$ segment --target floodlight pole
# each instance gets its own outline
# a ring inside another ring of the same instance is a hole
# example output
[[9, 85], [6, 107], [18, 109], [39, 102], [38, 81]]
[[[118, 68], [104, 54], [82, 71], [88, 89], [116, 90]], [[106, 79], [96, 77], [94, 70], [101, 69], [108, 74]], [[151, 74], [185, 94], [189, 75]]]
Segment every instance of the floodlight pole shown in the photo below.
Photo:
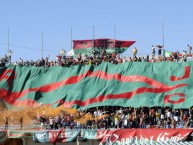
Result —
[[93, 24], [93, 47], [94, 49], [94, 45], [95, 33], [95, 26]]
[[163, 43], [162, 41], [163, 47], [164, 49], [164, 47], [165, 43], [164, 45], [165, 41], [165, 37], [164, 34], [165, 36], [164, 32], [165, 34], [164, 29], [164, 23], [162, 21], [162, 30], [163, 38], [162, 39]]
[[73, 33], [72, 30], [73, 31], [71, 26], [71, 50], [73, 49], [72, 46], [72, 36], [73, 38], [72, 33]]
[[43, 41], [43, 36], [44, 38], [43, 34], [44, 35], [42, 31], [42, 59], [43, 57], [43, 46], [44, 48]]

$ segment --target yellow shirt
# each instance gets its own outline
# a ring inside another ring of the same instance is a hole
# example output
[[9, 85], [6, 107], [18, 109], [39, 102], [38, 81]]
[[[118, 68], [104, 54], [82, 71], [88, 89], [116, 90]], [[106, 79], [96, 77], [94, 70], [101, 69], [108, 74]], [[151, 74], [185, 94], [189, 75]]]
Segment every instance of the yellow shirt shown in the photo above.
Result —
[[156, 118], [160, 117], [160, 114], [156, 112], [156, 114], [155, 112]]

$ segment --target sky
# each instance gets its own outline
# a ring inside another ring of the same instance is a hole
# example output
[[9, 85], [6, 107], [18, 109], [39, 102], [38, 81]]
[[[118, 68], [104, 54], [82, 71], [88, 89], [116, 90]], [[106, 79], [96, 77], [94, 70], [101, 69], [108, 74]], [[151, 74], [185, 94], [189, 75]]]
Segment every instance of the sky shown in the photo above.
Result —
[[[169, 51], [181, 51], [187, 49], [187, 44], [193, 45], [193, 12], [192, 8], [193, 4], [193, 0], [0, 0], [0, 57], [3, 57], [8, 52], [8, 41], [9, 43], [9, 49], [13, 50], [12, 57], [12, 61], [17, 61], [20, 57], [24, 60], [34, 60], [41, 59], [42, 55], [42, 43], [43, 45], [43, 57], [50, 57], [53, 61], [58, 53], [59, 54], [61, 49], [64, 49], [68, 52], [71, 48], [71, 40], [93, 39], [93, 26], [95, 29], [94, 34], [94, 38], [109, 38], [121, 40], [134, 40], [137, 42], [123, 55], [130, 55], [133, 47], [137, 47], [140, 56], [141, 55], [151, 54], [151, 46], [161, 44], [163, 43], [163, 33], [165, 48]], [[43, 44], [42, 41], [42, 32], [43, 34]], [[8, 29], [9, 31], [9, 40], [8, 37]]]

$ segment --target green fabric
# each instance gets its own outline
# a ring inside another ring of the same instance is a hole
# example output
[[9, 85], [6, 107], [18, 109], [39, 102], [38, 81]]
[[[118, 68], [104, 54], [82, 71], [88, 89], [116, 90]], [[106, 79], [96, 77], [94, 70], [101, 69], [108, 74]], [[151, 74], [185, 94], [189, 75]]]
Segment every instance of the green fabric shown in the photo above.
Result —
[[169, 57], [172, 56], [172, 52], [165, 50], [164, 51], [164, 55], [165, 57]]
[[87, 55], [91, 56], [93, 51], [93, 48], [85, 48], [87, 49], [83, 48], [78, 48], [80, 49], [72, 49], [74, 50], [74, 54], [76, 57], [79, 53], [84, 56], [84, 55], [88, 54]]
[[46, 104], [52, 107], [56, 107], [60, 105], [67, 107], [81, 108], [83, 109], [98, 106], [121, 106], [125, 107], [132, 106], [130, 107], [150, 106], [148, 107], [157, 106], [168, 106], [176, 108], [188, 108], [192, 106], [193, 102], [193, 91], [192, 93], [193, 85], [192, 62], [177, 63], [171, 62], [154, 63], [142, 62], [128, 62], [116, 65], [109, 63], [103, 63], [97, 66], [93, 65], [79, 65], [67, 67], [61, 67], [57, 66], [48, 68], [40, 67], [30, 67], [13, 66], [0, 68], [0, 99], [5, 103], [8, 108], [24, 106], [32, 106], [36, 107], [42, 104]]
[[[76, 57], [79, 53], [84, 56], [84, 55], [88, 54], [86, 55], [91, 56], [93, 51], [95, 50], [96, 51], [100, 54], [101, 54], [101, 49], [97, 48], [81, 48], [77, 49], [72, 49], [74, 50], [74, 54]], [[121, 47], [123, 48], [109, 48], [105, 49], [107, 53], [114, 53], [119, 54], [124, 52], [129, 48], [125, 47]]]
[[53, 142], [51, 143], [58, 142], [71, 142], [75, 140], [79, 134], [80, 132], [80, 130], [70, 129], [66, 129], [64, 130], [55, 130], [39, 131], [34, 131], [33, 134], [33, 139], [35, 142], [46, 143], [51, 142], [49, 143]]

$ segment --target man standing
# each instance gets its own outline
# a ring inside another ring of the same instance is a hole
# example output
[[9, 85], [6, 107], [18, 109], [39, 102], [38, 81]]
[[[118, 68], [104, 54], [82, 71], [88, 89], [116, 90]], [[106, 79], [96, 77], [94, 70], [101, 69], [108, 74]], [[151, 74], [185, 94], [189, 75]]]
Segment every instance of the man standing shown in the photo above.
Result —
[[4, 118], [5, 130], [8, 130], [8, 117], [6, 117]]
[[132, 50], [133, 56], [133, 60], [136, 56], [138, 51], [136, 47]]
[[49, 120], [50, 129], [53, 130], [54, 124], [54, 118], [50, 117]]
[[155, 52], [156, 53], [154, 45], [153, 44], [151, 49], [152, 53], [152, 58], [156, 57], [155, 56]]
[[193, 47], [188, 44], [187, 46], [188, 48], [188, 53], [191, 54], [192, 48]]
[[162, 54], [162, 50], [163, 46], [162, 45], [158, 45], [156, 46], [158, 49], [158, 56], [161, 56]]
[[23, 126], [23, 117], [20, 117], [20, 121], [19, 119], [20, 125], [20, 130], [22, 130]]

